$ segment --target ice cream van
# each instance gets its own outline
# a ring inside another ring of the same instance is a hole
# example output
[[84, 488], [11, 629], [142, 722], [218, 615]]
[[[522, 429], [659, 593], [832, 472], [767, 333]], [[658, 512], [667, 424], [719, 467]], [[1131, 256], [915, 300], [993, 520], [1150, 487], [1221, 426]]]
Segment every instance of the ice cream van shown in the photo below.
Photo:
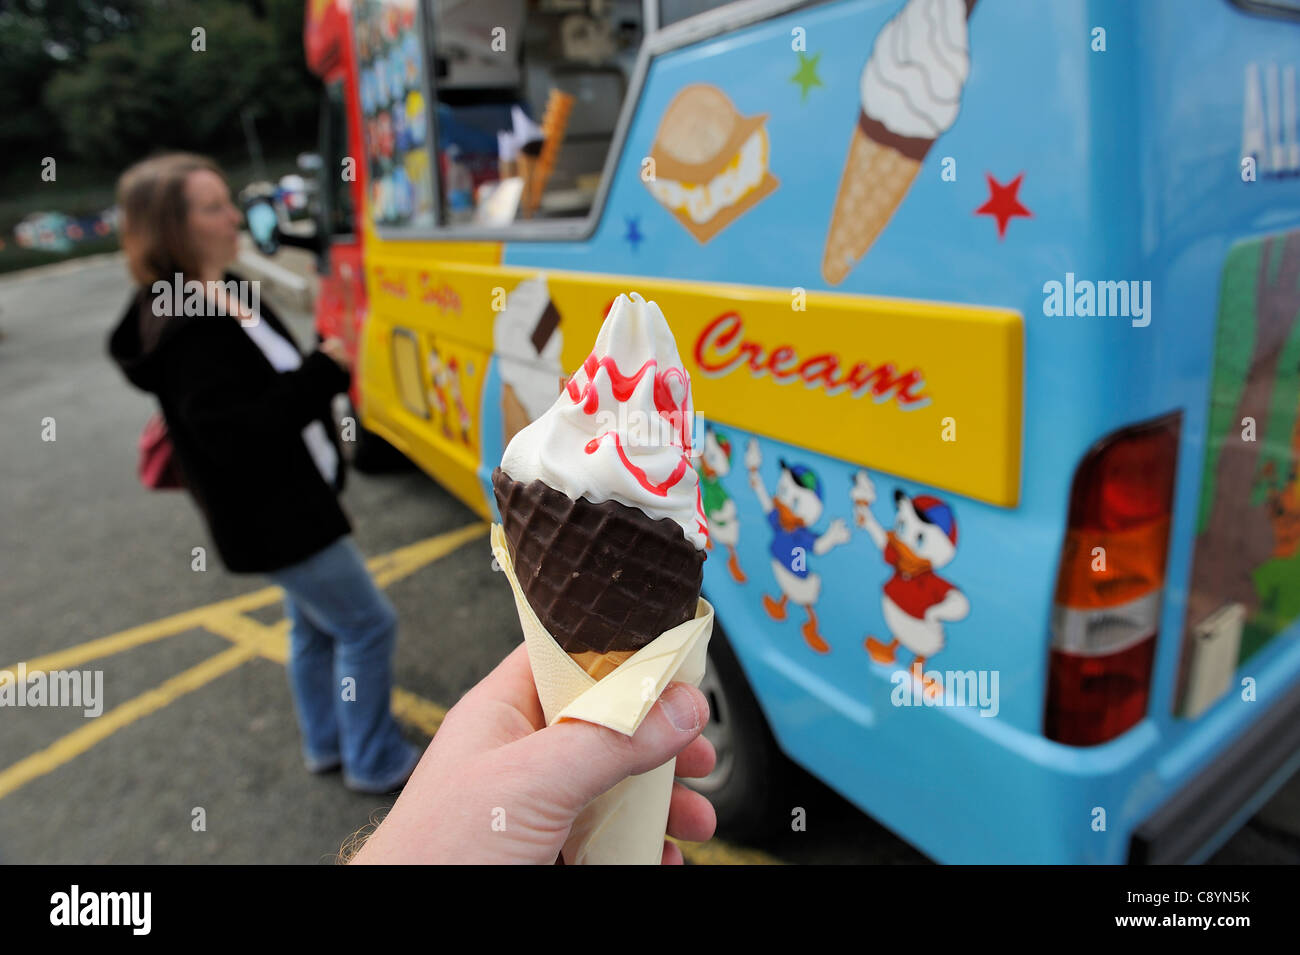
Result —
[[946, 862], [1203, 861], [1300, 765], [1300, 144], [1297, 138], [1298, 0], [843, 0], [839, 2], [310, 0], [306, 20], [307, 61], [324, 82], [322, 188], [320, 330], [356, 343], [356, 407], [365, 434], [396, 447], [486, 519], [495, 519], [490, 475], [511, 436], [550, 406], [585, 358], [613, 298], [633, 290], [662, 307], [693, 385], [695, 458], [710, 535], [704, 591], [718, 612], [708, 682], [719, 767], [705, 782], [726, 835], [791, 824], [776, 768], [785, 756], [931, 857]]

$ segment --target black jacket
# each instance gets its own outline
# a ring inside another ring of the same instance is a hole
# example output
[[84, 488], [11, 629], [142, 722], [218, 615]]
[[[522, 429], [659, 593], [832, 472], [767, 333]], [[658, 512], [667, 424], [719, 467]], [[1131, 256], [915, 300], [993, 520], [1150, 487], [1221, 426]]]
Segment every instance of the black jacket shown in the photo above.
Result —
[[[233, 316], [177, 316], [160, 319], [142, 313], [152, 308], [152, 296], [140, 288], [129, 302], [109, 340], [109, 353], [132, 384], [157, 396], [186, 485], [202, 512], [223, 563], [232, 572], [269, 572], [302, 561], [352, 530], [336, 496], [343, 486], [344, 463], [330, 406], [332, 396], [348, 389], [351, 375], [319, 350], [304, 358], [299, 369], [279, 374]], [[340, 458], [334, 487], [322, 477], [302, 438], [302, 429], [315, 419], [323, 422]], [[258, 305], [261, 318], [298, 347], [274, 311], [263, 301]]]

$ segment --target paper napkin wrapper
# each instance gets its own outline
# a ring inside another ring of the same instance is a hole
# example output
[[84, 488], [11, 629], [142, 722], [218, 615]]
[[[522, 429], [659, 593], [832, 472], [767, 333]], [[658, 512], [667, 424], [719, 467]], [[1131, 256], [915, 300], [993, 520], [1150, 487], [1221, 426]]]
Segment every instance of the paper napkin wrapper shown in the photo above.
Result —
[[[548, 726], [562, 719], [577, 719], [601, 725], [631, 737], [670, 682], [686, 682], [698, 686], [705, 672], [708, 643], [715, 613], [707, 600], [699, 599], [695, 618], [661, 634], [598, 682], [567, 654], [541, 624], [518, 584], [502, 526], [492, 525], [491, 544], [495, 558], [511, 584], [528, 651], [534, 681]], [[626, 779], [588, 805], [578, 817], [562, 852], [565, 864], [660, 864], [676, 763], [675, 758], [652, 771]]]

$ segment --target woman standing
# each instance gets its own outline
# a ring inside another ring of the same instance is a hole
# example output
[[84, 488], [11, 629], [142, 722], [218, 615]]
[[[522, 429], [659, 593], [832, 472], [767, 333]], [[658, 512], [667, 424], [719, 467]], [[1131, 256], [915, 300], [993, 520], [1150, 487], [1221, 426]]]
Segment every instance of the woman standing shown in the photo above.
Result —
[[[308, 769], [315, 773], [342, 767], [345, 785], [360, 792], [383, 793], [402, 787], [419, 759], [421, 750], [404, 741], [389, 708], [397, 619], [393, 607], [372, 582], [337, 496], [344, 482], [343, 461], [330, 409], [331, 397], [348, 389], [351, 374], [342, 342], [330, 338], [305, 359], [277, 315], [263, 303], [250, 308], [228, 292], [238, 280], [225, 269], [236, 258], [242, 217], [215, 162], [192, 154], [172, 153], [149, 158], [129, 168], [117, 183], [122, 242], [131, 276], [139, 286], [109, 341], [110, 354], [132, 384], [158, 397], [178, 465], [228, 571], [266, 574], [284, 589], [286, 613], [291, 622], [289, 676]], [[186, 299], [195, 281], [205, 290], [201, 314], [178, 314], [166, 305]]]

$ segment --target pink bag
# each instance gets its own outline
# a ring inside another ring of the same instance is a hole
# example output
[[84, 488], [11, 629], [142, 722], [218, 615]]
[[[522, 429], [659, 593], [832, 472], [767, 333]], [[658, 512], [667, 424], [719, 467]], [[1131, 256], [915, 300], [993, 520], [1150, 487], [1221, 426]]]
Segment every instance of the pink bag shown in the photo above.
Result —
[[174, 459], [174, 452], [163, 416], [156, 412], [146, 423], [138, 441], [139, 455], [138, 474], [143, 485], [152, 490], [178, 489], [184, 486], [178, 466]]

